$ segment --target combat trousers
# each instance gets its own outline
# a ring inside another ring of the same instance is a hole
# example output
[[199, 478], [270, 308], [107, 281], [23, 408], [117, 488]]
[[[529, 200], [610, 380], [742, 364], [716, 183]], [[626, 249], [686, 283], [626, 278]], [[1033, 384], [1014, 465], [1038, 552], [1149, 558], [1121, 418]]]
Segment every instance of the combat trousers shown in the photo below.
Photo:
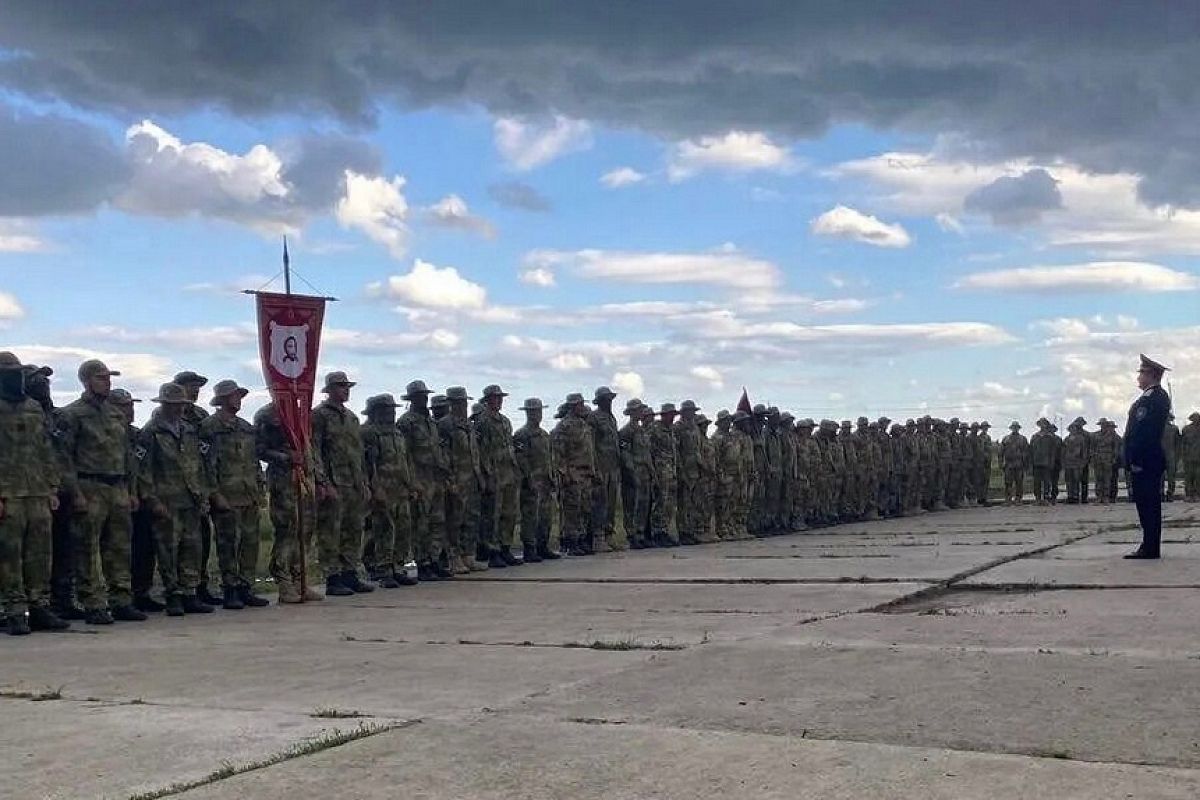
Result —
[[594, 543], [598, 543], [603, 539], [611, 545], [615, 537], [615, 526], [620, 482], [621, 478], [619, 468], [610, 470], [597, 470], [598, 484], [593, 488], [590, 523], [590, 531]]
[[1169, 463], [1164, 474], [1164, 489], [1163, 494], [1164, 498], [1173, 498], [1176, 492], [1177, 480], [1177, 459], [1169, 458]]
[[522, 545], [524, 553], [532, 553], [542, 549], [548, 549], [552, 518], [553, 497], [549, 483], [539, 484], [522, 480], [520, 488], [520, 521]]
[[592, 481], [576, 476], [565, 476], [559, 488], [560, 520], [560, 535], [563, 549], [568, 552], [582, 545], [587, 535], [592, 496]]
[[680, 480], [677, 484], [676, 516], [679, 538], [682, 544], [694, 544], [699, 541], [702, 530], [701, 525], [703, 499], [701, 482], [698, 478], [689, 480]]
[[132, 514], [132, 533], [130, 559], [131, 587], [134, 597], [145, 597], [150, 595], [157, 563], [156, 548], [154, 541], [152, 518], [148, 510], [141, 508]]
[[209, 583], [208, 567], [210, 563], [214, 538], [214, 524], [210, 515], [201, 515], [199, 533], [200, 539], [199, 572], [198, 585], [207, 587]]
[[6, 498], [3, 515], [0, 519], [0, 612], [9, 615], [23, 614], [31, 608], [47, 607], [49, 600], [51, 565], [51, 514], [48, 497]]
[[1186, 498], [1192, 501], [1200, 500], [1200, 461], [1192, 462], [1184, 462], [1184, 474], [1185, 494]]
[[213, 511], [211, 516], [216, 531], [218, 559], [222, 588], [248, 588], [253, 586], [257, 569], [260, 540], [259, 529], [259, 507], [256, 502], [245, 505], [233, 506], [227, 511]]
[[621, 502], [626, 537], [630, 544], [644, 543], [649, 533], [649, 523], [650, 501], [649, 494], [650, 478], [649, 474], [638, 476], [625, 472], [622, 477]]
[[975, 471], [974, 476], [975, 489], [974, 491], [976, 501], [982, 505], [986, 504], [989, 498], [990, 470], [990, 465], [984, 464], [978, 466]]
[[676, 482], [672, 469], [659, 472], [655, 475], [654, 490], [651, 512], [651, 526], [653, 538], [657, 542], [668, 541], [674, 543], [679, 543], [678, 534], [672, 530], [676, 517]]
[[1004, 470], [1005, 486], [1005, 501], [1019, 503], [1023, 501], [1024, 491], [1024, 470], [1019, 467], [1006, 467]]
[[922, 489], [924, 482], [922, 474], [918, 471], [906, 474], [904, 486], [904, 501], [903, 506], [906, 512], [915, 513], [922, 507], [921, 496]]
[[52, 512], [51, 585], [51, 589], [54, 605], [60, 609], [76, 605], [76, 594], [78, 579], [76, 567], [78, 549], [74, 541], [74, 528], [69, 494], [59, 493], [60, 504], [58, 510]]
[[304, 556], [304, 566], [310, 570], [317, 563], [315, 539], [315, 512], [309, 487], [301, 502], [293, 486], [276, 486], [271, 487], [269, 509], [273, 532], [273, 540], [269, 568], [271, 574], [280, 588], [301, 582], [301, 556]]
[[1033, 472], [1034, 494], [1036, 502], [1050, 501], [1052, 488], [1051, 481], [1051, 467], [1033, 465]]
[[370, 534], [369, 559], [365, 565], [370, 575], [379, 578], [388, 577], [404, 571], [404, 566], [413, 556], [409, 502], [406, 492], [397, 492], [404, 497], [382, 501], [372, 501], [369, 505]]
[[428, 563], [438, 558], [447, 546], [445, 508], [445, 489], [443, 481], [419, 478], [416, 483], [417, 497], [410, 505], [415, 556], [417, 563]]
[[493, 550], [512, 546], [514, 538], [518, 514], [519, 486], [514, 478], [507, 476], [496, 481], [491, 489], [485, 488], [482, 494], [481, 512], [483, 516], [482, 526], [485, 533], [484, 540], [490, 543]]
[[321, 563], [326, 577], [352, 571], [358, 573], [363, 571], [362, 557], [366, 511], [365, 502], [360, 488], [352, 486], [336, 487], [337, 497], [324, 499], [318, 506], [318, 539]]
[[736, 538], [736, 512], [733, 481], [721, 481], [716, 484], [715, 501], [715, 524], [717, 538], [723, 540], [731, 540]]
[[1111, 495], [1113, 490], [1114, 470], [1111, 465], [1104, 463], [1094, 465], [1096, 497], [1099, 502], [1106, 504], [1111, 502]]
[[166, 506], [164, 515], [155, 515], [152, 522], [157, 553], [158, 569], [166, 597], [194, 595], [200, 583], [202, 545], [201, 540], [201, 525], [202, 517], [196, 505]]
[[1058, 466], [1051, 470], [1049, 491], [1047, 497], [1052, 502], [1056, 502], [1059, 493], [1060, 485], [1061, 470]]
[[80, 478], [79, 487], [86, 500], [84, 507], [73, 509], [73, 537], [76, 547], [76, 561], [77, 589], [82, 606], [88, 610], [98, 610], [113, 606], [128, 605], [131, 601], [130, 575], [129, 571], [131, 531], [130, 496], [127, 486], [123, 483], [114, 485]]
[[[1063, 473], [1066, 486], [1067, 503], [1079, 503], [1081, 494], [1082, 468], [1078, 467], [1065, 467]], [[1086, 495], [1086, 486], [1083, 490], [1084, 497]]]
[[453, 484], [445, 489], [445, 525], [448, 544], [464, 558], [468, 560], [475, 560], [480, 542], [480, 529], [481, 497], [473, 472], [466, 486]]

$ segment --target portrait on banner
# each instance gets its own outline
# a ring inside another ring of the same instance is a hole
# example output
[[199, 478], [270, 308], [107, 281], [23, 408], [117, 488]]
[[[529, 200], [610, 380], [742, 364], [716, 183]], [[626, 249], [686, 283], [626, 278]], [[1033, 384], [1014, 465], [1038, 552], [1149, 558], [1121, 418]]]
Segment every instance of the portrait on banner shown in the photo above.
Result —
[[307, 362], [309, 325], [282, 325], [272, 320], [269, 324], [270, 332], [269, 364], [272, 370], [289, 379], [297, 379], [304, 374], [308, 366]]

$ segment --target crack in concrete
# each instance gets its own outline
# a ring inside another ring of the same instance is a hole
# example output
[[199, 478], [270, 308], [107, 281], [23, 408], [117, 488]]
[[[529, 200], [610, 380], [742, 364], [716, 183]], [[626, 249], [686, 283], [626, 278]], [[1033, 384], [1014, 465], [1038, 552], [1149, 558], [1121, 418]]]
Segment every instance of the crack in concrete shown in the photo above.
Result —
[[604, 577], [581, 578], [563, 577], [525, 577], [505, 578], [471, 577], [468, 581], [507, 583], [588, 584], [641, 585], [832, 585], [853, 584], [942, 583], [939, 579], [915, 577], [898, 577], [843, 576], [830, 578], [815, 577], [811, 578], [682, 578], [660, 577], [630, 578]]

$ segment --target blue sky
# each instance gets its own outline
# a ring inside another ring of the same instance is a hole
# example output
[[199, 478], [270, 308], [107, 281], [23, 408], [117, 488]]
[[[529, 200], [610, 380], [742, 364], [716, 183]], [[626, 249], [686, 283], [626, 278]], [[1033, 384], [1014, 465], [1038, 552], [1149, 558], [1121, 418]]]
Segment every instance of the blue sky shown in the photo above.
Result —
[[[187, 82], [187, 59], [213, 58], [206, 47], [183, 56], [174, 88], [74, 57], [75, 22], [15, 13], [0, 45], [26, 72], [0, 72], [0, 194], [11, 199], [0, 206], [0, 340], [25, 360], [54, 365], [60, 400], [75, 394], [78, 361], [100, 354], [141, 397], [184, 367], [259, 388], [252, 301], [237, 290], [262, 286], [280, 270], [280, 237], [288, 234], [298, 288], [341, 297], [329, 310], [322, 369], [345, 369], [360, 381], [355, 400], [422, 378], [436, 387], [500, 383], [517, 398], [537, 394], [550, 401], [603, 384], [654, 403], [693, 397], [709, 412], [732, 406], [741, 390], [804, 416], [959, 416], [1030, 422], [1040, 415], [1121, 416], [1131, 400], [1137, 353], [1146, 350], [1177, 368], [1171, 384], [1179, 406], [1197, 405], [1200, 217], [1188, 194], [1189, 163], [1161, 176], [1141, 158], [1137, 132], [1116, 131], [1105, 145], [1047, 147], [1061, 115], [1011, 107], [993, 126], [976, 128], [977, 109], [947, 114], [956, 92], [917, 103], [903, 125], [852, 102], [809, 130], [804, 112], [733, 101], [723, 113], [680, 111], [679, 97], [698, 88], [664, 79], [629, 99], [583, 82], [566, 95], [510, 56], [454, 41], [419, 65], [472, 64], [491, 57], [523, 90], [439, 89], [403, 77], [371, 82], [368, 120], [343, 118], [338, 96], [297, 93], [294, 113], [242, 95], [247, 83]], [[29, 84], [41, 63], [80, 70], [84, 80]], [[234, 77], [240, 64], [219, 58], [194, 74]], [[579, 57], [550, 43], [544, 55], [550, 71]], [[1094, 119], [1106, 99], [1068, 98]], [[920, 59], [920, 48], [899, 41], [896, 58]], [[659, 67], [671, 76], [669, 42]]]

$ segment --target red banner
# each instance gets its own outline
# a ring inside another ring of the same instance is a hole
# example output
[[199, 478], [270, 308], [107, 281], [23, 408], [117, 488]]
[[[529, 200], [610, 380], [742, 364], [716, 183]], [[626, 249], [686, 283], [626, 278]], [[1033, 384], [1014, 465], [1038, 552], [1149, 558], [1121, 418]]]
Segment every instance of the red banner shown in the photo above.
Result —
[[307, 451], [311, 435], [311, 414], [317, 370], [320, 340], [326, 299], [312, 296], [260, 292], [256, 294], [259, 331], [260, 353], [265, 381], [284, 429], [293, 448], [302, 453]]

